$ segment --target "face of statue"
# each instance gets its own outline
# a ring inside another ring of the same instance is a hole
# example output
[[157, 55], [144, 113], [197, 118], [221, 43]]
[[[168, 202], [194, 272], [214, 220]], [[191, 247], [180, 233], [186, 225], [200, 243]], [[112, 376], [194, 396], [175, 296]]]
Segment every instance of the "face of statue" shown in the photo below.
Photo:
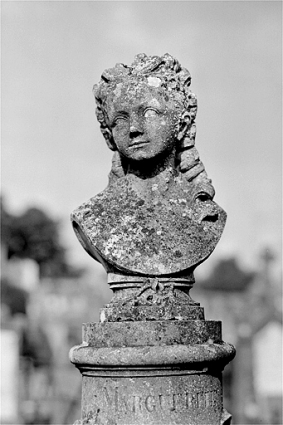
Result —
[[107, 109], [114, 140], [117, 149], [126, 159], [137, 161], [153, 158], [160, 154], [165, 153], [169, 154], [174, 150], [177, 131], [177, 127], [179, 115], [179, 110], [171, 99], [167, 100], [164, 91], [158, 87], [159, 83], [157, 78], [153, 78], [150, 84], [135, 81], [128, 83], [121, 83], [117, 85], [112, 97], [108, 101]]

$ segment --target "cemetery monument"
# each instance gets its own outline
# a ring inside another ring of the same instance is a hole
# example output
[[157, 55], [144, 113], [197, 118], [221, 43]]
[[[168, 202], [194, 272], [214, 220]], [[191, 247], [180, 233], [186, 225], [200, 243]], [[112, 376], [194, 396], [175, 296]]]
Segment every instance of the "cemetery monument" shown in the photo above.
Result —
[[212, 253], [222, 234], [226, 219], [225, 211], [213, 201], [214, 189], [195, 148], [197, 99], [190, 89], [191, 74], [167, 53], [161, 57], [138, 54], [130, 66], [120, 64], [103, 72], [100, 82], [93, 89], [97, 107], [96, 112], [102, 133], [108, 146], [114, 153], [107, 189], [76, 208], [71, 217], [73, 228], [80, 242], [89, 255], [102, 264], [108, 274], [108, 283], [113, 292], [113, 299], [101, 310], [99, 323], [84, 323], [82, 344], [71, 349], [70, 358], [82, 375], [82, 417], [77, 424], [130, 425], [204, 424], [211, 425], [230, 424], [231, 416], [222, 406], [222, 371], [235, 355], [235, 347], [222, 341], [221, 322], [205, 320], [203, 307], [191, 298], [190, 291], [194, 284], [194, 270]]

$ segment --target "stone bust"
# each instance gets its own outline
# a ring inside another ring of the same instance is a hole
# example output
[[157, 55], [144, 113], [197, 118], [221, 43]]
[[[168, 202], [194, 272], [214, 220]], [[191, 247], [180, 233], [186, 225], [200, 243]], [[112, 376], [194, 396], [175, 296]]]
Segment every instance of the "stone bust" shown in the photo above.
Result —
[[167, 53], [161, 57], [139, 54], [130, 66], [119, 64], [103, 73], [99, 84], [94, 86], [94, 93], [97, 106], [96, 111], [101, 130], [109, 148], [114, 151], [111, 171], [109, 177], [109, 184], [105, 190], [77, 208], [72, 214], [71, 219], [75, 232], [83, 247], [91, 256], [102, 264], [108, 273], [126, 276], [171, 277], [190, 277], [194, 269], [211, 254], [220, 238], [226, 221], [226, 213], [213, 201], [214, 190], [194, 145], [196, 132], [195, 121], [197, 106], [196, 96], [190, 90], [191, 74]]

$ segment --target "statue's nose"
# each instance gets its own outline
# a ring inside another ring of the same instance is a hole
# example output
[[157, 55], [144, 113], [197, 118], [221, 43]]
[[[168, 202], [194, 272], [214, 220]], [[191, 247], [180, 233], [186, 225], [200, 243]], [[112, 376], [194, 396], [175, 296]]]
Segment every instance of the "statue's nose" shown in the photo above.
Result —
[[135, 126], [131, 126], [130, 129], [130, 137], [135, 137], [140, 134], [142, 134], [142, 132], [139, 128]]
[[136, 133], [141, 134], [142, 132], [142, 123], [140, 121], [138, 116], [137, 115], [133, 115], [131, 118], [130, 127], [130, 135], [133, 137]]

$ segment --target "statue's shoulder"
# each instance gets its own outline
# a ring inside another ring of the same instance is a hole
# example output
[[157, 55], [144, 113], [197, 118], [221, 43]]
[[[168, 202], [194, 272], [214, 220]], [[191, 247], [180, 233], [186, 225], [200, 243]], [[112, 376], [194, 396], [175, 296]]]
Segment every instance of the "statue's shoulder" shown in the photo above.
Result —
[[95, 259], [102, 263], [107, 270], [109, 270], [109, 264], [106, 260], [108, 249], [105, 245], [111, 236], [115, 231], [117, 224], [123, 221], [124, 212], [131, 210], [133, 212], [137, 210], [141, 204], [140, 200], [136, 195], [127, 178], [121, 178], [114, 182], [101, 192], [80, 205], [71, 213], [71, 222], [76, 235], [84, 249]]
[[99, 252], [96, 248], [95, 244], [93, 244], [92, 235], [96, 227], [96, 223], [100, 218], [106, 214], [106, 209], [105, 204], [109, 204], [111, 198], [107, 187], [106, 189], [88, 200], [80, 205], [72, 212], [70, 217], [73, 228], [78, 239], [82, 246], [88, 253], [92, 257], [96, 260], [102, 263], [107, 270], [106, 264], [104, 264]]
[[122, 205], [128, 204], [133, 201], [133, 198], [136, 198], [136, 193], [132, 188], [129, 180], [125, 178], [121, 178], [115, 182], [110, 185], [105, 189], [101, 192], [79, 206], [72, 212], [71, 216], [71, 220], [81, 224], [88, 222], [90, 218], [99, 220], [114, 211], [117, 213], [117, 210], [121, 210]]
[[74, 221], [78, 223], [83, 223], [83, 222], [89, 215], [93, 215], [94, 209], [96, 210], [99, 209], [99, 206], [104, 204], [104, 200], [107, 199], [108, 192], [106, 187], [106, 189], [95, 196], [90, 198], [89, 200], [83, 203], [76, 208], [71, 214], [71, 219], [72, 223]]

